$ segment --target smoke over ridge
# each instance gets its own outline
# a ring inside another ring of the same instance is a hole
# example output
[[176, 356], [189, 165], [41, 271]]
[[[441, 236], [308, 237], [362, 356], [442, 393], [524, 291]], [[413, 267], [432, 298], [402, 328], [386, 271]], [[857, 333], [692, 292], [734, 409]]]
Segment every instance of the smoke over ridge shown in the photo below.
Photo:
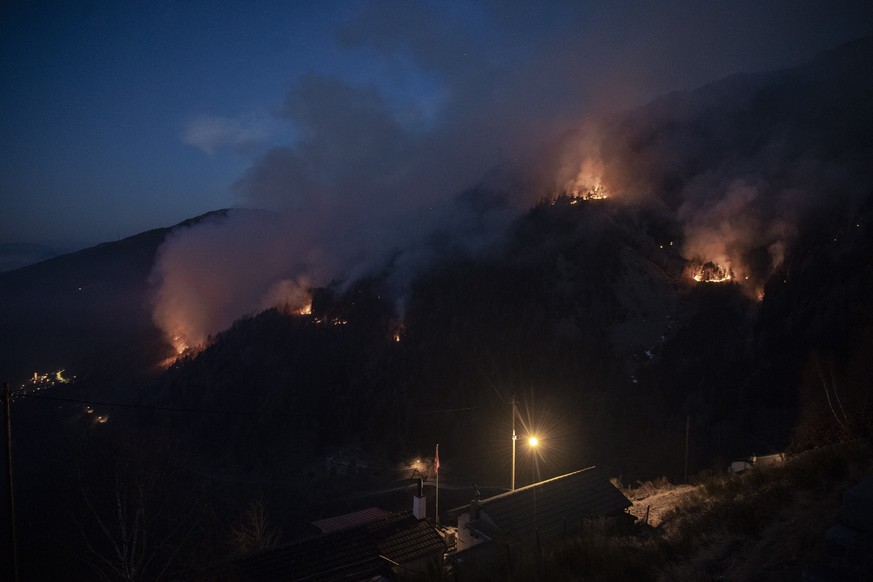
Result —
[[[632, 51], [611, 56], [603, 54], [596, 26], [576, 30], [568, 24], [585, 22], [580, 10], [561, 5], [539, 14], [508, 8], [500, 25], [494, 24], [494, 44], [423, 3], [371, 2], [339, 32], [339, 41], [350, 50], [370, 50], [377, 59], [416, 71], [439, 87], [423, 99], [403, 99], [372, 83], [311, 72], [294, 83], [278, 112], [300, 136], [293, 143], [264, 152], [233, 186], [244, 205], [272, 212], [237, 211], [175, 232], [162, 247], [153, 275], [157, 288], [154, 320], [169, 335], [196, 345], [242, 316], [273, 305], [299, 307], [307, 288], [340, 279], [347, 282], [390, 266], [390, 280], [400, 294], [416, 270], [455, 250], [477, 251], [495, 240], [512, 218], [548, 193], [605, 185], [619, 203], [644, 205], [674, 214], [685, 235], [684, 253], [688, 259], [725, 261], [738, 277], [748, 276], [748, 254], [762, 247], [771, 257], [765, 273], [751, 273], [759, 284], [783, 259], [800, 219], [818, 198], [849, 189], [858, 164], [843, 165], [838, 151], [821, 151], [797, 143], [826, 143], [832, 128], [812, 125], [803, 117], [819, 107], [846, 107], [824, 94], [812, 94], [811, 102], [792, 108], [795, 87], [779, 85], [780, 74], [741, 76], [690, 93], [667, 96], [627, 115], [615, 115], [614, 109], [648, 96], [672, 78], [646, 84], [647, 72]], [[568, 22], [552, 36], [537, 35], [529, 19], [566, 17]], [[800, 71], [793, 82], [815, 84], [814, 74]], [[792, 134], [792, 123], [812, 131], [811, 137]], [[483, 182], [482, 176], [493, 167], [500, 168]], [[626, 64], [620, 79], [611, 70]], [[787, 106], [785, 120], [772, 117]]]

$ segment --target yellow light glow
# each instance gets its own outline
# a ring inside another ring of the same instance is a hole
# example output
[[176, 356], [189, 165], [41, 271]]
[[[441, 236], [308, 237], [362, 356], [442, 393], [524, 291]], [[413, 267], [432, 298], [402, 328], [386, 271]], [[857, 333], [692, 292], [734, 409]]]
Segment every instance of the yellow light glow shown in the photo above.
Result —
[[529, 444], [532, 448], [538, 446], [538, 438], [535, 436], [533, 436], [529, 438]]

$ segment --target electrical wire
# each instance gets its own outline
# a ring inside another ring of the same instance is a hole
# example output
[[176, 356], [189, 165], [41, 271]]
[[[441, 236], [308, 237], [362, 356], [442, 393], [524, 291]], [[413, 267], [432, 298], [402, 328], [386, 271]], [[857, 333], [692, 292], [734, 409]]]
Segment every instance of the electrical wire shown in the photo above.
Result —
[[218, 414], [244, 416], [270, 416], [295, 418], [305, 415], [301, 412], [296, 414], [288, 413], [258, 411], [226, 410], [191, 408], [179, 408], [139, 404], [112, 402], [66, 398], [28, 394], [24, 395], [20, 394], [17, 398], [38, 399], [72, 403], [97, 406], [116, 407], [170, 412], [193, 413]]
[[[37, 399], [96, 406], [114, 407], [151, 410], [166, 412], [195, 413], [247, 416], [270, 416], [295, 418], [306, 415], [302, 413], [289, 413], [258, 411], [225, 410], [192, 408], [180, 408], [140, 404], [66, 398], [31, 394], [18, 394], [15, 399]], [[463, 407], [457, 408], [417, 411], [413, 414], [430, 414], [459, 412], [479, 409], [481, 407]]]
[[481, 407], [464, 407], [463, 408], [443, 409], [437, 410], [433, 410], [417, 411], [413, 414], [426, 414], [439, 413], [458, 412], [462, 411], [475, 410]]

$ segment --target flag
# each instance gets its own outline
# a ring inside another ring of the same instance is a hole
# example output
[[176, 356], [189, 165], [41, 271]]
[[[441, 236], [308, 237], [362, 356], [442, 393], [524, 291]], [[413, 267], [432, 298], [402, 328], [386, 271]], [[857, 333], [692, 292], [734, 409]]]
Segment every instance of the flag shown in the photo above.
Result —
[[439, 471], [440, 466], [439, 455], [439, 446], [437, 443], [436, 448], [434, 463], [434, 469], [435, 473]]

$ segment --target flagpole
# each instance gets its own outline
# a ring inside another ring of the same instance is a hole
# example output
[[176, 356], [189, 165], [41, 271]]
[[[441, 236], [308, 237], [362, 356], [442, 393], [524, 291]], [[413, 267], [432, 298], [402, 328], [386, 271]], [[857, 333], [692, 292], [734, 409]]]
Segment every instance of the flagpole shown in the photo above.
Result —
[[436, 492], [435, 521], [438, 526], [440, 522], [439, 513], [439, 446], [437, 443], [436, 447], [435, 460], [436, 484]]

